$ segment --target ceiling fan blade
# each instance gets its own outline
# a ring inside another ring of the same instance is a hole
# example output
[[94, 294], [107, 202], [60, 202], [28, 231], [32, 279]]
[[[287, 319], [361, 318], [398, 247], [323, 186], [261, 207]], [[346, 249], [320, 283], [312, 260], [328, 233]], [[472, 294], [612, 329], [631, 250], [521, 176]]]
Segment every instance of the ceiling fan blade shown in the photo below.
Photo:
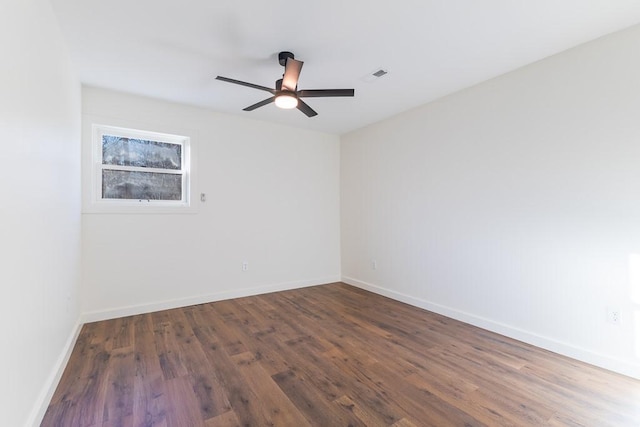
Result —
[[298, 100], [298, 104], [297, 108], [309, 117], [317, 116], [317, 112], [313, 110], [310, 106], [301, 100]]
[[257, 89], [266, 91], [271, 93], [275, 95], [275, 90], [267, 87], [254, 84], [229, 78], [224, 77], [220, 76], [217, 76], [216, 79], [222, 81], [236, 84]]
[[287, 58], [285, 68], [285, 72], [283, 77], [282, 88], [294, 92], [296, 89], [303, 62], [296, 60], [292, 58]]
[[297, 92], [298, 97], [354, 97], [354, 89], [319, 89], [317, 90], [301, 90]]
[[266, 105], [272, 102], [274, 102], [275, 98], [275, 96], [266, 99], [243, 109], [245, 111], [252, 111], [258, 108]]

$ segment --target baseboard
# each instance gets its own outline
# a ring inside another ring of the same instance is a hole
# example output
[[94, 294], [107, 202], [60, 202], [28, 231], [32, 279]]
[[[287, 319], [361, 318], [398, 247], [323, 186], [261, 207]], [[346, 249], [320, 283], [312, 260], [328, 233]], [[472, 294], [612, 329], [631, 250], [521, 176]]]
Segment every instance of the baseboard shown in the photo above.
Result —
[[589, 350], [578, 347], [505, 324], [448, 307], [368, 283], [352, 278], [342, 276], [342, 282], [402, 302], [487, 330], [569, 357], [574, 359], [636, 379], [640, 379], [640, 365], [593, 352]]
[[331, 276], [323, 278], [281, 283], [250, 288], [229, 290], [221, 292], [203, 295], [149, 303], [84, 313], [81, 318], [82, 322], [86, 323], [140, 314], [169, 309], [230, 299], [301, 288], [336, 282], [340, 281], [340, 276]]
[[78, 321], [71, 332], [55, 365], [53, 370], [49, 376], [33, 406], [32, 411], [25, 425], [28, 427], [35, 427], [40, 426], [52, 397], [61, 378], [81, 330], [83, 323]]

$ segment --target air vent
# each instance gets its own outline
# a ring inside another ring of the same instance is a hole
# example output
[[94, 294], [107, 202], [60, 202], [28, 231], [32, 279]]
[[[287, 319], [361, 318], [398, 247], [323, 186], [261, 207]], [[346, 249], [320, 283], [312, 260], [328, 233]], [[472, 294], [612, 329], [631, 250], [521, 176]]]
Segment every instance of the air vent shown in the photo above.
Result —
[[369, 83], [375, 82], [384, 76], [388, 74], [388, 71], [382, 68], [377, 68], [377, 69], [362, 77], [361, 78], [362, 81]]

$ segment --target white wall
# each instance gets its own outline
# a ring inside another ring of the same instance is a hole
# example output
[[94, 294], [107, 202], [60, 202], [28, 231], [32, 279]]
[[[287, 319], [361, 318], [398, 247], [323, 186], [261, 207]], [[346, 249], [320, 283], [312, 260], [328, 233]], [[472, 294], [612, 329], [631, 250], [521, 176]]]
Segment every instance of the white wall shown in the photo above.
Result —
[[[634, 311], [640, 308], [631, 301], [628, 268], [629, 255], [640, 251], [640, 26], [579, 47], [408, 112], [344, 136], [341, 150], [342, 272], [345, 281], [608, 368], [640, 378], [640, 360], [634, 352], [640, 333], [633, 325]], [[605, 321], [607, 307], [621, 309], [623, 322], [618, 327]], [[371, 269], [374, 258], [378, 269]]]
[[66, 50], [49, 3], [43, 0], [8, 0], [0, 2], [0, 138], [1, 144], [0, 191], [2, 207], [0, 211], [0, 333], [2, 337], [0, 397], [0, 424], [10, 426], [38, 423], [57, 381], [69, 347], [75, 338], [79, 317], [78, 290], [80, 264], [80, 87], [71, 70]]
[[[91, 125], [96, 123], [182, 135], [191, 137], [196, 173], [195, 214], [83, 214], [83, 311], [90, 320], [257, 293], [340, 280], [339, 191], [339, 140], [337, 136], [301, 130], [185, 106], [89, 87], [83, 87], [83, 183], [90, 182], [90, 164]], [[199, 192], [207, 193], [206, 204], [199, 201]], [[85, 185], [83, 199], [89, 201], [89, 187]], [[243, 273], [241, 266], [246, 259], [250, 269]]]

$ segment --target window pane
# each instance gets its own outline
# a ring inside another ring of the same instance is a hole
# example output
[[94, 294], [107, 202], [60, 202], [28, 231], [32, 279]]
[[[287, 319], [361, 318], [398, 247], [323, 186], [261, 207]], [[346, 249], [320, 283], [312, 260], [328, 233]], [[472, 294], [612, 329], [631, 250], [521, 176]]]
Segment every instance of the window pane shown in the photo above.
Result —
[[182, 175], [178, 174], [173, 174], [131, 171], [107, 170], [102, 170], [102, 199], [165, 200], [178, 201], [182, 200]]
[[130, 138], [108, 135], [102, 135], [102, 164], [125, 166], [144, 167], [180, 170], [182, 162], [182, 146], [178, 144], [167, 143], [148, 140]]

